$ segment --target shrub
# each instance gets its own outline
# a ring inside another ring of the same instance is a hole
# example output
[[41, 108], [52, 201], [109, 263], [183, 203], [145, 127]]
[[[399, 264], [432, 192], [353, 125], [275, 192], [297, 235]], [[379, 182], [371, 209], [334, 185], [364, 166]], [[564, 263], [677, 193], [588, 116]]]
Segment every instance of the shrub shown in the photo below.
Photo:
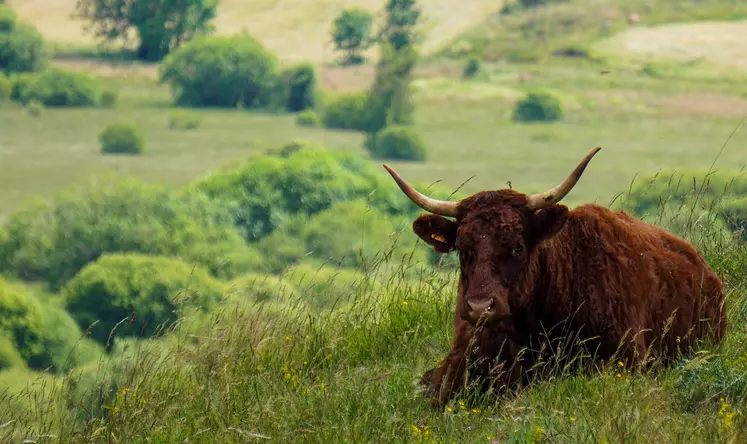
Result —
[[29, 73], [14, 73], [10, 78], [12, 85], [11, 96], [11, 100], [21, 102], [22, 100], [24, 90], [34, 77], [35, 74]]
[[169, 129], [179, 129], [190, 130], [199, 128], [202, 121], [202, 117], [199, 113], [189, 110], [174, 110], [169, 117]]
[[217, 276], [230, 277], [245, 273], [252, 269], [237, 270], [238, 264], [226, 264], [231, 258], [240, 257], [246, 247], [239, 234], [232, 226], [233, 218], [231, 213], [199, 193], [175, 194], [161, 187], [130, 181], [122, 181], [59, 195], [51, 202], [40, 202], [8, 215], [0, 245], [0, 263], [8, 273], [30, 281], [43, 281], [53, 290], [57, 290], [83, 267], [105, 253], [128, 252], [179, 257], [184, 261], [201, 264]]
[[329, 97], [325, 102], [323, 112], [323, 119], [325, 127], [331, 129], [346, 129], [364, 131], [368, 130], [369, 125], [368, 100], [368, 93], [364, 91], [360, 92], [352, 92], [342, 93]]
[[550, 121], [554, 121], [562, 119], [563, 115], [562, 107], [560, 99], [553, 94], [541, 92], [533, 92], [528, 94], [517, 102], [515, 106], [512, 119], [516, 122]]
[[65, 371], [94, 360], [101, 355], [102, 350], [100, 346], [89, 338], [84, 338], [83, 333], [71, 316], [63, 307], [59, 306], [57, 301], [47, 301], [41, 304], [41, 318], [43, 327], [41, 331], [40, 340], [43, 352], [27, 357], [29, 367], [37, 369], [45, 369], [50, 368], [56, 371]]
[[233, 212], [236, 226], [249, 242], [254, 242], [267, 236], [277, 228], [291, 221], [294, 215], [313, 215], [328, 208], [334, 203], [358, 198], [367, 200], [371, 205], [389, 214], [409, 213], [417, 209], [391, 182], [383, 169], [376, 168], [360, 156], [350, 153], [311, 148], [302, 148], [287, 155], [279, 156], [264, 156], [253, 158], [237, 168], [214, 173], [194, 184], [193, 189], [205, 194], [221, 205], [228, 205]]
[[25, 104], [25, 108], [27, 112], [30, 116], [35, 118], [41, 115], [45, 108], [43, 104], [37, 100], [32, 100]]
[[0, 340], [0, 369], [11, 364], [17, 366], [19, 355], [28, 367], [35, 370], [50, 369], [56, 371], [68, 369], [90, 358], [97, 351], [84, 341], [82, 347], [83, 353], [73, 353], [73, 349], [82, 336], [81, 331], [66, 312], [52, 301], [42, 302], [25, 287], [0, 277], [0, 338], [7, 338], [15, 352]]
[[118, 100], [118, 96], [117, 92], [110, 90], [104, 90], [101, 95], [100, 104], [104, 107], [108, 108], [112, 108], [116, 106]]
[[300, 126], [311, 127], [316, 127], [320, 125], [320, 119], [318, 115], [315, 111], [311, 110], [307, 110], [300, 112], [296, 119], [296, 123]]
[[12, 94], [13, 85], [10, 79], [9, 79], [4, 75], [0, 71], [0, 103], [8, 102], [11, 98]]
[[29, 78], [22, 88], [20, 100], [25, 104], [35, 99], [48, 107], [83, 107], [96, 105], [99, 98], [99, 87], [92, 77], [83, 73], [62, 70], [54, 68], [50, 68]]
[[[46, 65], [49, 54], [45, 48], [43, 39], [41, 35], [35, 27], [26, 23], [16, 23], [12, 30], [5, 32], [0, 31], [0, 69], [6, 73], [25, 72], [32, 72], [42, 70]], [[5, 27], [10, 26], [6, 15]], [[1, 6], [0, 9], [6, 9]]]
[[[426, 248], [414, 249], [417, 239], [410, 227], [409, 220], [404, 226], [395, 223], [393, 219], [376, 208], [371, 208], [361, 201], [338, 203], [314, 216], [304, 224], [300, 242], [305, 245], [310, 257], [342, 267], [370, 269], [385, 257], [394, 263], [400, 263], [405, 257], [414, 254], [414, 260], [426, 260]], [[288, 238], [293, 238], [289, 233]]]
[[291, 67], [285, 70], [282, 75], [283, 81], [287, 90], [287, 94], [286, 107], [288, 111], [295, 112], [301, 111], [315, 107], [315, 95], [317, 80], [315, 70], [311, 64], [306, 63]]
[[16, 348], [12, 339], [6, 332], [0, 331], [0, 371], [12, 368], [21, 367], [21, 368], [26, 367], [25, 361]]
[[394, 125], [385, 128], [375, 135], [374, 139], [367, 144], [372, 156], [382, 159], [412, 160], [423, 161], [427, 158], [427, 150], [424, 142], [421, 137], [414, 128], [406, 126], [400, 126]]
[[160, 80], [170, 84], [177, 104], [191, 106], [242, 107], [253, 108], [265, 106], [270, 102], [277, 78], [277, 61], [275, 56], [269, 52], [253, 37], [246, 35], [203, 37], [194, 39], [166, 57], [160, 68]]
[[99, 141], [101, 145], [101, 152], [105, 154], [140, 154], [143, 152], [145, 143], [142, 133], [139, 127], [131, 123], [125, 122], [116, 122], [107, 126], [99, 135]]
[[464, 77], [469, 78], [476, 76], [480, 69], [481, 61], [479, 55], [471, 54], [467, 58], [463, 74]]
[[[136, 254], [104, 254], [94, 262], [86, 266], [64, 287], [62, 292], [67, 308], [80, 326], [85, 329], [98, 321], [91, 329], [92, 338], [111, 350], [112, 342], [108, 341], [109, 336], [121, 336], [150, 337], [168, 322], [176, 320], [183, 308], [193, 308], [203, 311], [209, 310], [221, 299], [223, 288], [200, 267], [194, 267], [176, 259]], [[117, 325], [121, 321], [129, 317], [132, 321]], [[116, 325], [116, 332], [112, 332]]]

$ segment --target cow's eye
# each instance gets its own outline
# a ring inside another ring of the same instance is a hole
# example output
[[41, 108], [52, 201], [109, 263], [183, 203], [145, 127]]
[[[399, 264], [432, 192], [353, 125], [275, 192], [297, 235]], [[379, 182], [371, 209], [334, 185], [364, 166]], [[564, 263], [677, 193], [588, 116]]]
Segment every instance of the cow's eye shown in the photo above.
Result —
[[521, 243], [517, 243], [513, 248], [511, 254], [513, 257], [517, 257], [518, 256], [522, 253], [523, 249], [523, 245]]

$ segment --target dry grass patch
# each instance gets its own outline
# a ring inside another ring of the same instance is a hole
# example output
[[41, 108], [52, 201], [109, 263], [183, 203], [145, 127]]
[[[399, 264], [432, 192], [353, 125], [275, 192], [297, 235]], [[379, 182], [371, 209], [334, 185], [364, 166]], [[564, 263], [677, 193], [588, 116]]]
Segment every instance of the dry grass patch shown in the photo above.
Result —
[[706, 22], [671, 24], [653, 27], [638, 27], [625, 31], [597, 44], [597, 50], [607, 53], [646, 59], [668, 59], [678, 61], [689, 61], [700, 59], [721, 66], [747, 70], [747, 47], [744, 40], [747, 35], [747, 21], [735, 22]]

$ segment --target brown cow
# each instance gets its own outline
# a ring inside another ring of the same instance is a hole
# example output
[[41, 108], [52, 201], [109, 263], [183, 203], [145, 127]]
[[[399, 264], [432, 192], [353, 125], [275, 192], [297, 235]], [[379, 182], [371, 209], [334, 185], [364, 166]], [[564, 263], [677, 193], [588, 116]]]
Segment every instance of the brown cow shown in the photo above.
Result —
[[[576, 184], [599, 147], [591, 151], [564, 182], [547, 192], [530, 196], [511, 190], [483, 191], [458, 202], [440, 201], [426, 197], [414, 189], [388, 166], [384, 165], [402, 190], [414, 203], [433, 214], [421, 215], [414, 221], [413, 231], [439, 254], [457, 250], [460, 266], [454, 338], [450, 352], [440, 365], [424, 374], [422, 383], [435, 393], [433, 405], [442, 405], [453, 396], [466, 380], [485, 384], [485, 376], [499, 363], [512, 367], [499, 380], [504, 387], [523, 382], [527, 369], [540, 358], [538, 352], [529, 352], [525, 362], [517, 362], [519, 349], [530, 350], [542, 335], [547, 341], [571, 335], [592, 353], [597, 362], [604, 363], [615, 357], [631, 367], [649, 354], [658, 356], [667, 363], [679, 353], [686, 354], [697, 341], [708, 337], [720, 342], [726, 327], [726, 309], [721, 281], [693, 245], [663, 229], [630, 216], [595, 204], [586, 204], [571, 210], [558, 203]], [[474, 366], [466, 363], [484, 358]]]

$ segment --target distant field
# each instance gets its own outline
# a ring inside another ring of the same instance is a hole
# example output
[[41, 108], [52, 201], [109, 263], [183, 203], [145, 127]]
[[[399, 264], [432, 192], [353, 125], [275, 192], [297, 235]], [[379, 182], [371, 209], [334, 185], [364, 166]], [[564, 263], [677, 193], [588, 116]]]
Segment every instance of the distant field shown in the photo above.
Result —
[[617, 54], [621, 56], [661, 60], [690, 61], [700, 59], [713, 64], [747, 70], [747, 45], [744, 40], [747, 35], [747, 20], [736, 22], [707, 22], [672, 24], [650, 27], [638, 27], [625, 31], [595, 45], [599, 51]]
[[[216, 24], [218, 33], [227, 34], [240, 32], [245, 29], [285, 60], [331, 61], [334, 56], [329, 39], [330, 25], [341, 9], [351, 7], [362, 7], [378, 14], [385, 4], [385, 0], [350, 0], [346, 1], [330, 0], [221, 0]], [[487, 15], [500, 9], [502, 2], [491, 0], [463, 0], [456, 2], [445, 0], [429, 0], [423, 3], [423, 25], [425, 33], [424, 50], [431, 50], [445, 43], [484, 19]], [[83, 24], [70, 18], [75, 6], [75, 0], [12, 0], [12, 4], [21, 17], [37, 25], [44, 36], [52, 42], [73, 45], [90, 44], [94, 41], [90, 35], [83, 32]]]
[[[747, 113], [747, 99], [725, 94], [719, 90], [741, 91], [745, 88], [715, 81], [700, 85], [701, 92], [692, 92], [693, 83], [651, 78], [633, 73], [613, 73], [605, 78], [589, 68], [546, 67], [535, 75], [534, 86], [552, 86], [566, 103], [566, 121], [555, 124], [514, 125], [510, 121], [511, 107], [524, 88], [516, 79], [517, 72], [488, 66], [483, 80], [467, 81], [435, 76], [416, 80], [417, 124], [431, 152], [427, 163], [391, 162], [406, 178], [428, 182], [442, 181], [453, 188], [475, 175], [463, 188], [467, 192], [505, 187], [507, 181], [522, 191], [536, 191], [557, 184], [594, 145], [604, 147], [584, 176], [583, 181], [566, 200], [570, 205], [596, 200], [606, 204], [618, 192], [625, 191], [635, 175], [671, 168], [708, 168], [726, 139]], [[172, 186], [181, 186], [222, 165], [299, 138], [321, 142], [332, 149], [347, 149], [363, 154], [361, 133], [296, 127], [293, 116], [279, 116], [230, 110], [200, 110], [205, 119], [198, 130], [188, 132], [168, 130], [169, 96], [166, 86], [157, 86], [150, 80], [103, 78], [104, 84], [121, 92], [119, 109], [47, 110], [36, 120], [17, 107], [0, 108], [4, 130], [0, 132], [0, 216], [6, 215], [29, 196], [48, 197], [63, 188], [112, 173], [127, 174]], [[124, 119], [141, 124], [147, 139], [146, 154], [137, 158], [100, 156], [97, 134], [111, 121]], [[716, 164], [716, 168], [739, 169], [747, 163], [742, 149], [747, 143], [747, 128], [738, 131]]]

